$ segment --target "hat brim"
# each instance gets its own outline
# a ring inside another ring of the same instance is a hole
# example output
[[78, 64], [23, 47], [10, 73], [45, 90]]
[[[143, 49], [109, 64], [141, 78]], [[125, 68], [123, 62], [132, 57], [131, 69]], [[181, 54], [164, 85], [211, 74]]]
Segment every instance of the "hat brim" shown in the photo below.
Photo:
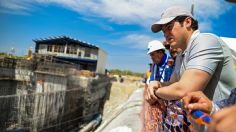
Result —
[[173, 20], [175, 17], [170, 17], [168, 18], [164, 18], [158, 21], [151, 26], [151, 28], [152, 32], [156, 33], [160, 31], [162, 27], [162, 25], [166, 24]]
[[148, 51], [147, 54], [148, 55], [152, 52], [154, 51]]
[[152, 50], [148, 50], [147, 54], [149, 55], [151, 53], [157, 50], [155, 49], [150, 49]]

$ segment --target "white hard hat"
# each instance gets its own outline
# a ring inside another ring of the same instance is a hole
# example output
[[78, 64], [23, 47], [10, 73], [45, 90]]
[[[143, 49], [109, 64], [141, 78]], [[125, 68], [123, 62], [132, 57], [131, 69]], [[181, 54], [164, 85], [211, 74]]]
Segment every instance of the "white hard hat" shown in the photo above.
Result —
[[164, 45], [162, 44], [163, 43], [157, 40], [152, 40], [154, 41], [150, 41], [148, 44], [148, 50], [147, 54], [149, 54], [154, 51], [162, 49], [165, 49]]

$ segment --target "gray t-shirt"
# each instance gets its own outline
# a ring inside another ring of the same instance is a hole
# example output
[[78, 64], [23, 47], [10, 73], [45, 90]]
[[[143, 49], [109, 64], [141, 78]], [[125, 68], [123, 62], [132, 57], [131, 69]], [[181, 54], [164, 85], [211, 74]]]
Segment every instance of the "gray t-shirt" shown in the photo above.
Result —
[[[206, 87], [203, 91], [205, 95], [209, 98], [214, 101], [218, 101], [223, 99], [228, 98], [232, 89], [236, 87], [236, 72], [231, 54], [231, 52], [225, 43], [218, 37], [212, 34], [200, 33], [197, 29], [193, 34], [187, 47], [186, 50], [179, 54], [176, 59], [175, 66], [174, 75], [175, 73], [177, 78], [179, 81], [183, 73], [187, 69], [197, 69], [202, 70], [207, 72], [212, 76]], [[201, 132], [207, 131], [207, 127], [203, 125], [198, 124], [192, 120], [190, 120], [193, 126], [193, 131], [203, 131]]]
[[186, 50], [181, 53], [177, 56], [175, 70], [174, 72], [179, 80], [183, 73], [186, 69], [197, 69], [202, 70], [208, 72], [211, 76], [211, 78], [209, 82], [203, 92], [209, 98], [214, 101], [221, 100], [226, 98], [230, 95], [230, 91], [234, 88], [236, 87], [236, 72], [234, 68], [233, 58], [232, 60], [231, 52], [225, 43], [218, 37], [212, 34], [206, 33], [200, 33], [197, 29], [193, 34], [187, 47]]

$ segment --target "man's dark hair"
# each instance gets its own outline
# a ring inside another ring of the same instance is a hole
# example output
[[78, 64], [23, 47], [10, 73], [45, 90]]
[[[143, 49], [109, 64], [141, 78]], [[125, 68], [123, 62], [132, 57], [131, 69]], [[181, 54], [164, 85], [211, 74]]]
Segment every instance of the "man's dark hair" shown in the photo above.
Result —
[[165, 47], [168, 51], [170, 48], [170, 44], [169, 44], [165, 41], [163, 41], [164, 48]]
[[165, 44], [167, 45], [164, 45], [167, 50], [171, 49], [170, 48], [170, 45], [169, 44]]
[[[177, 16], [174, 20], [178, 21], [181, 25], [182, 27], [184, 20], [189, 16]], [[192, 22], [191, 27], [193, 30], [197, 30], [198, 28], [198, 21], [192, 18], [191, 17]]]

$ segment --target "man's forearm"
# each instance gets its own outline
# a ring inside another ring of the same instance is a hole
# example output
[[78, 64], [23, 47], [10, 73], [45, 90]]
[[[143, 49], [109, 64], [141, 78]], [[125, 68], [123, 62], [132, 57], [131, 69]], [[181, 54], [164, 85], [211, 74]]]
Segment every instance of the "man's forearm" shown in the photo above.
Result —
[[178, 83], [175, 83], [169, 86], [162, 87], [156, 90], [155, 91], [155, 95], [156, 95], [160, 98], [168, 100], [175, 100], [180, 99], [186, 94], [186, 90], [185, 92], [184, 89], [181, 88]]
[[[188, 92], [192, 92], [201, 90], [201, 91], [206, 87], [208, 82], [210, 79], [210, 75], [206, 72], [196, 69], [189, 69], [184, 72], [179, 81], [172, 84], [171, 85], [162, 87], [157, 90], [155, 90], [155, 94], [159, 97], [168, 100], [173, 100], [180, 99], [185, 96]], [[169, 81], [172, 82], [174, 81]]]

